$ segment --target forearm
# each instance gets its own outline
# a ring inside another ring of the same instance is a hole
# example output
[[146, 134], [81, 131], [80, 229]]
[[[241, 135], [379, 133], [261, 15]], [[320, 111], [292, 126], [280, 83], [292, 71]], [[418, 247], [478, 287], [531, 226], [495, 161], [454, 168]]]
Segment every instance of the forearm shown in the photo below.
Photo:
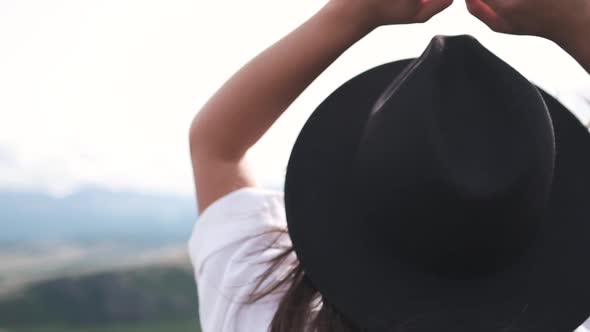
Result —
[[590, 74], [590, 4], [586, 6], [586, 11], [582, 13], [578, 13], [577, 19], [570, 29], [562, 36], [554, 39], [554, 41], [566, 51]]
[[590, 74], [590, 30], [589, 33], [579, 36], [579, 41], [570, 45], [566, 45], [562, 46], [585, 70]]
[[236, 73], [216, 92], [195, 117], [191, 130], [191, 147], [205, 150], [207, 154], [226, 160], [237, 160], [243, 157], [246, 151], [258, 140], [297, 97], [334, 61], [346, 50], [371, 31], [370, 27], [339, 7], [329, 3], [299, 27], [253, 59]]

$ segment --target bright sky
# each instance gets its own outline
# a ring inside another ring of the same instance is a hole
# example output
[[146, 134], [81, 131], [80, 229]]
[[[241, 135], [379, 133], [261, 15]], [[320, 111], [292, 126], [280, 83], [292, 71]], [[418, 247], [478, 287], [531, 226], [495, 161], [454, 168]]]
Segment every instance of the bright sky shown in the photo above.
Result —
[[[32, 189], [63, 195], [85, 185], [96, 185], [116, 189], [189, 194], [194, 192], [188, 150], [188, 129], [193, 116], [214, 92], [237, 70], [254, 56], [302, 23], [324, 4], [325, 0], [290, 1], [264, 0], [236, 1], [158, 0], [0, 0], [0, 188]], [[563, 96], [576, 96], [590, 91], [590, 79], [576, 62], [551, 43], [540, 39], [495, 34], [469, 16], [462, 1], [458, 0], [451, 9], [425, 25], [382, 27], [351, 48], [315, 81], [292, 105], [289, 111], [250, 153], [254, 168], [265, 185], [280, 186], [291, 147], [306, 118], [327, 95], [351, 77], [377, 65], [402, 58], [418, 56], [435, 34], [471, 34], [533, 81]], [[581, 118], [588, 120], [590, 112], [582, 107], [579, 98], [567, 100]]]

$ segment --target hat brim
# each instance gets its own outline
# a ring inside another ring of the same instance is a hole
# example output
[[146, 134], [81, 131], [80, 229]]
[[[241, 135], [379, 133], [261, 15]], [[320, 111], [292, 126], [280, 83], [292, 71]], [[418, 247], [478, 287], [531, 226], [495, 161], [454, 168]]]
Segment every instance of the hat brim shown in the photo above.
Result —
[[415, 59], [408, 59], [380, 65], [356, 76], [338, 88], [318, 106], [304, 126], [293, 148], [287, 169], [285, 188], [285, 203], [288, 227], [295, 251], [307, 275], [326, 301], [338, 308], [344, 315], [363, 328], [377, 331], [400, 327], [404, 331], [504, 331], [571, 332], [582, 324], [590, 315], [590, 216], [587, 209], [590, 198], [590, 133], [572, 113], [550, 95], [541, 91], [553, 121], [557, 152], [554, 180], [548, 211], [535, 245], [520, 261], [509, 269], [488, 277], [472, 280], [456, 280], [444, 279], [412, 270], [400, 262], [389, 260], [378, 244], [371, 241], [371, 231], [355, 218], [355, 203], [350, 182], [351, 168], [363, 128], [375, 101], [385, 87]]

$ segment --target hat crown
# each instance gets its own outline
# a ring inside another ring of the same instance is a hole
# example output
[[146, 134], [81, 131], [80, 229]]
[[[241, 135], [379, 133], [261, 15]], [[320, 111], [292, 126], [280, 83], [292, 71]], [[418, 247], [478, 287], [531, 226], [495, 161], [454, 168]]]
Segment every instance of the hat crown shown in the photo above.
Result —
[[551, 120], [546, 106], [538, 90], [515, 70], [487, 50], [473, 38], [468, 36], [445, 37], [437, 35], [424, 53], [386, 88], [377, 101], [366, 124], [358, 150], [356, 169], [358, 191], [364, 215], [358, 219], [372, 224], [378, 235], [390, 237], [391, 248], [383, 248], [388, 257], [393, 256], [419, 269], [458, 277], [500, 270], [515, 260], [526, 248], [534, 236], [536, 227], [550, 192], [555, 156], [555, 146]]
[[587, 128], [568, 109], [547, 93], [535, 87], [511, 68], [468, 37], [437, 37], [420, 59], [393, 61], [370, 69], [348, 80], [326, 98], [310, 116], [294, 144], [287, 169], [284, 191], [285, 213], [293, 248], [307, 278], [326, 300], [362, 330], [373, 331], [411, 330], [422, 331], [488, 332], [512, 328], [520, 331], [567, 332], [576, 329], [587, 319], [590, 308], [587, 300], [590, 293], [587, 240], [590, 229], [586, 208], [590, 197], [590, 135]]

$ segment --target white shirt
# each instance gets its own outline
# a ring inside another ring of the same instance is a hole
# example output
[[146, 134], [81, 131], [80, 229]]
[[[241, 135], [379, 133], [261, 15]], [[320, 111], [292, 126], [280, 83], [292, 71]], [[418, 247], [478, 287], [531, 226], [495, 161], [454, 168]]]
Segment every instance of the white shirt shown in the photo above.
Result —
[[[273, 233], [255, 237], [276, 227], [286, 228], [286, 219], [282, 193], [268, 190], [252, 188], [243, 188], [228, 194], [210, 205], [201, 215], [195, 226], [189, 245], [190, 254], [194, 269], [198, 288], [200, 320], [203, 332], [266, 332], [278, 305], [280, 292], [253, 304], [243, 305], [243, 301], [248, 298], [256, 283], [256, 277], [261, 275], [269, 266], [264, 262], [279, 253], [281, 249], [260, 250], [265, 248], [278, 236]], [[286, 233], [278, 237], [279, 245], [291, 245], [290, 239]], [[285, 266], [283, 270], [276, 271], [268, 282], [277, 281], [289, 266]], [[590, 332], [583, 326], [573, 332]], [[296, 258], [294, 253], [287, 264], [295, 262]], [[590, 321], [585, 324], [590, 327]]]
[[[257, 278], [268, 269], [267, 261], [283, 251], [279, 249], [266, 249], [277, 237], [277, 233], [266, 233], [276, 227], [286, 228], [286, 220], [282, 193], [263, 189], [243, 188], [228, 194], [211, 204], [200, 216], [194, 228], [189, 244], [189, 252], [194, 268], [198, 291], [200, 320], [203, 332], [266, 332], [278, 305], [279, 292], [252, 304], [243, 304], [255, 287]], [[276, 271], [263, 287], [283, 276], [289, 266], [284, 266], [283, 270]], [[290, 246], [291, 242], [288, 234], [279, 234], [277, 244]], [[286, 264], [295, 262], [297, 257], [293, 254]]]

